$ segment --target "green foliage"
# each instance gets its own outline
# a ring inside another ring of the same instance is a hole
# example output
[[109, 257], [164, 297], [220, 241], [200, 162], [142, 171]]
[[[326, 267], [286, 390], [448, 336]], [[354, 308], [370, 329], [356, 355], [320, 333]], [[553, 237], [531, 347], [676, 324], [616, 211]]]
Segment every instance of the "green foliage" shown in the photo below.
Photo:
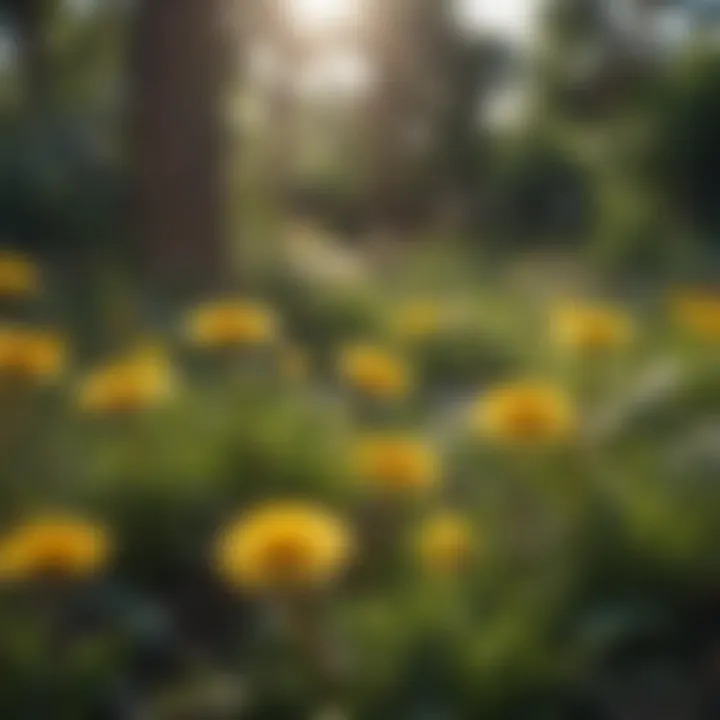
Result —
[[[488, 40], [461, 40], [437, 3], [407, 4], [420, 13], [405, 27], [417, 46], [407, 84], [419, 93], [430, 75], [445, 99], [400, 108], [405, 116], [428, 115], [433, 143], [398, 169], [397, 197], [379, 198], [391, 208], [401, 204], [434, 242], [399, 251], [397, 260], [379, 268], [369, 252], [354, 273], [295, 273], [273, 237], [282, 223], [268, 188], [255, 174], [267, 150], [256, 145], [237, 171], [243, 290], [267, 299], [283, 319], [280, 341], [264, 349], [208, 351], [180, 346], [173, 328], [182, 308], [169, 302], [168, 314], [124, 281], [115, 261], [130, 257], [124, 203], [129, 174], [120, 146], [117, 72], [126, 18], [100, 8], [83, 20], [61, 13], [50, 23], [53, 64], [41, 113], [16, 105], [0, 125], [0, 212], [12, 241], [58, 260], [46, 275], [73, 288], [6, 317], [32, 320], [64, 314], [81, 368], [90, 350], [120, 351], [147, 327], [159, 326], [180, 377], [176, 393], [163, 407], [113, 414], [86, 414], [76, 403], [81, 369], [58, 387], [33, 388], [10, 377], [0, 396], [0, 516], [3, 532], [22, 518], [54, 507], [82, 512], [112, 531], [116, 547], [108, 572], [90, 584], [0, 586], [0, 715], [7, 718], [178, 717], [299, 717], [333, 710], [362, 718], [469, 717], [562, 718], [588, 687], [587, 717], [608, 703], [598, 686], [628, 713], [613, 672], [642, 676], [645, 666], [632, 651], [640, 636], [652, 647], [670, 643], [671, 675], [680, 684], [705, 671], [706, 658], [717, 652], [718, 513], [720, 506], [717, 408], [720, 398], [717, 343], [688, 339], [652, 308], [627, 305], [636, 320], [637, 340], [630, 350], [580, 358], [549, 343], [547, 298], [572, 285], [589, 295], [603, 282], [597, 268], [626, 270], [664, 304], [658, 273], [680, 273], [695, 251], [687, 238], [714, 238], [719, 222], [720, 64], [714, 50], [640, 63], [595, 0], [561, 0], [551, 6], [525, 129], [517, 135], [478, 126], [476, 117], [508, 67], [505, 49]], [[309, 497], [339, 510], [360, 536], [355, 557], [341, 586], [288, 601], [228, 591], [215, 568], [214, 541], [224, 525], [263, 500]], [[580, 408], [580, 432], [565, 447], [521, 449], [482, 438], [472, 427], [471, 406], [496, 382], [515, 377], [547, 378], [573, 390]], [[437, 493], [404, 502], [377, 495], [357, 479], [351, 449], [358, 433], [391, 427], [425, 434], [442, 459], [442, 483]], [[538, 268], [517, 280], [469, 246], [422, 222], [450, 193], [465, 197], [485, 243], [507, 258], [519, 247], [590, 248], [595, 267], [574, 266], [574, 284]], [[337, 353], [345, 341], [372, 341], [405, 352], [415, 384], [409, 397], [390, 402], [364, 397], [337, 377]], [[445, 507], [464, 512], [476, 533], [476, 552], [462, 572], [436, 575], [421, 565], [413, 543], [420, 520]], [[364, 146], [358, 138], [351, 162], [331, 164], [319, 180], [325, 213], [372, 225], [379, 208], [365, 206]], [[420, 297], [448, 305], [450, 321], [421, 337], [405, 338], [392, 325], [396, 307]], [[308, 375], [288, 377], [281, 359], [287, 344], [308, 352]], [[711, 606], [710, 621], [692, 624], [698, 598]], [[328, 125], [350, 121], [340, 112]]]
[[534, 244], [545, 246], [558, 242], [568, 243], [586, 236], [595, 218], [595, 189], [590, 175], [573, 147], [558, 143], [553, 137], [541, 131], [541, 135], [529, 137], [509, 148], [498, 175], [497, 201], [498, 205], [497, 233], [519, 244]]
[[[715, 461], [701, 438], [717, 405], [718, 379], [710, 348], [684, 341], [662, 320], [635, 312], [640, 335], [632, 353], [582, 362], [549, 350], [546, 328], [548, 305], [530, 307], [499, 279], [463, 278], [454, 291], [467, 319], [405, 348], [417, 369], [415, 396], [399, 414], [372, 414], [340, 386], [325, 359], [362, 328], [364, 337], [387, 343], [393, 306], [423, 294], [421, 263], [396, 283], [391, 305], [368, 278], [355, 297], [376, 298], [357, 316], [340, 302], [341, 292], [314, 287], [315, 298], [274, 290], [286, 333], [310, 351], [314, 371], [305, 379], [284, 377], [277, 348], [229, 352], [183, 351], [181, 389], [165, 408], [116, 416], [85, 416], [72, 406], [72, 388], [45, 396], [44, 405], [57, 407], [5, 469], [4, 498], [22, 477], [22, 507], [31, 511], [41, 501], [81, 508], [113, 529], [117, 545], [113, 578], [160, 603], [179, 636], [207, 648], [198, 667], [180, 651], [170, 651], [183, 668], [164, 680], [153, 680], [137, 699], [171, 715], [176, 707], [250, 706], [258, 713], [281, 713], [279, 706], [317, 708], [331, 698], [368, 716], [394, 708], [401, 714], [434, 706], [469, 717], [485, 711], [523, 717], [530, 707], [560, 713], [571, 689], [591, 677], [604, 651], [590, 643], [597, 606], [624, 602], [624, 597], [652, 598], [653, 607], [670, 609], [713, 581], [717, 547], [714, 529], [720, 498], [711, 481]], [[332, 677], [319, 676], [293, 641], [280, 605], [231, 598], [214, 575], [212, 549], [217, 530], [241, 511], [268, 498], [309, 497], [343, 509], [362, 532], [359, 563], [341, 592], [323, 597], [304, 621], [324, 638], [316, 650], [331, 653]], [[478, 391], [501, 379], [541, 373], [583, 388], [583, 438], [565, 448], [519, 451], [477, 438], [466, 411]], [[445, 484], [440, 497], [384, 507], [356, 482], [348, 458], [357, 430], [394, 420], [425, 431], [442, 452]], [[114, 610], [88, 642], [71, 630], [64, 676], [53, 676], [64, 706], [81, 718], [111, 693], [108, 678], [128, 671], [134, 640], [124, 627], [126, 610]], [[477, 528], [477, 556], [466, 574], [429, 577], [413, 556], [412, 534], [432, 505], [461, 507]], [[0, 614], [13, 628], [3, 675], [9, 682], [1, 697], [13, 709], [29, 679], [43, 672], [31, 629], [42, 630], [7, 607]], [[384, 539], [381, 554], [362, 555], [373, 526], [384, 516], [396, 530]], [[231, 697], [218, 690], [227, 672], [242, 678], [243, 694]], [[630, 621], [605, 642], [612, 648], [638, 626]], [[667, 370], [661, 359], [669, 353], [676, 357]], [[38, 405], [27, 421], [40, 422]], [[452, 295], [431, 293], [451, 305]], [[146, 644], [150, 625], [137, 637]]]
[[681, 60], [660, 86], [649, 110], [649, 132], [652, 142], [648, 150], [647, 167], [663, 200], [671, 206], [679, 219], [692, 231], [711, 240], [716, 236], [720, 221], [717, 192], [718, 184], [717, 171], [720, 148], [715, 130], [720, 119], [720, 104], [718, 100], [720, 83], [720, 58], [714, 49], [700, 47]]

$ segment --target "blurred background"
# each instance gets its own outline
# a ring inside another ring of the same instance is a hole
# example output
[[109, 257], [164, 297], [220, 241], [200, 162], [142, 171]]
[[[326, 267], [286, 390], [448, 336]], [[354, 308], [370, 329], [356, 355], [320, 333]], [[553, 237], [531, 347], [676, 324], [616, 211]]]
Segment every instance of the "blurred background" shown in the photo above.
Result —
[[[0, 715], [9, 720], [296, 718], [711, 720], [720, 716], [720, 284], [720, 3], [713, 0], [0, 0]], [[266, 526], [255, 528], [253, 509], [290, 500], [335, 512], [355, 539], [346, 558], [325, 524], [281, 510], [271, 529], [292, 546], [289, 556], [264, 555]], [[357, 460], [356, 443], [370, 434], [385, 443], [374, 466]], [[324, 562], [326, 583], [287, 590], [285, 572], [315, 574]], [[275, 579], [248, 581], [255, 560]], [[444, 513], [453, 519], [434, 534], [426, 525]]]

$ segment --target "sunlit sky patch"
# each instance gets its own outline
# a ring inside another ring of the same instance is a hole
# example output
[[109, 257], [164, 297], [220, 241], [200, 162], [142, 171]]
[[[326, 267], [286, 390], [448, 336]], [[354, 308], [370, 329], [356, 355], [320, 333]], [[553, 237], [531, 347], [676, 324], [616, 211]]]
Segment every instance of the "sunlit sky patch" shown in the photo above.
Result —
[[295, 23], [300, 30], [311, 31], [330, 29], [334, 26], [351, 21], [356, 16], [360, 9], [360, 0], [285, 0], [288, 4], [288, 10], [291, 14]]
[[[534, 22], [534, 15], [539, 0], [456, 0], [460, 23], [469, 29], [485, 29], [515, 39], [525, 38], [531, 33]], [[286, 0], [290, 12], [298, 28], [305, 31], [322, 31], [352, 20], [362, 11], [363, 0]]]
[[535, 17], [538, 7], [538, 0], [457, 0], [457, 6], [459, 19], [462, 24], [471, 29], [486, 30], [516, 40], [525, 40], [532, 34], [535, 24]]

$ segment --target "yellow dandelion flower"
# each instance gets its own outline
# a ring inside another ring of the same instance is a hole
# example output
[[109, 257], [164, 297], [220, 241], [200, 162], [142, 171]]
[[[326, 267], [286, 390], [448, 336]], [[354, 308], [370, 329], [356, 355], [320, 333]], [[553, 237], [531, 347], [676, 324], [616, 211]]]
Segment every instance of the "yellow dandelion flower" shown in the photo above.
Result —
[[442, 328], [444, 317], [444, 312], [438, 302], [430, 299], [418, 299], [407, 302], [399, 307], [393, 319], [393, 326], [397, 334], [405, 339], [414, 340], [423, 339], [437, 334]]
[[452, 571], [458, 569], [469, 560], [472, 553], [475, 538], [472, 526], [466, 518], [455, 512], [443, 512], [424, 521], [421, 525], [416, 536], [416, 549], [418, 557], [423, 567], [435, 571]]
[[581, 352], [592, 352], [626, 346], [631, 340], [633, 335], [633, 324], [629, 315], [620, 309], [608, 306], [569, 303], [561, 306], [555, 310], [551, 322], [551, 335], [559, 345]]
[[406, 363], [398, 356], [381, 348], [370, 345], [353, 345], [345, 348], [341, 351], [339, 361], [339, 372], [342, 378], [350, 385], [370, 395], [386, 398], [402, 396], [408, 392], [411, 382], [411, 373]]
[[0, 252], [0, 296], [20, 298], [37, 294], [40, 286], [40, 275], [38, 267], [32, 260], [21, 254], [6, 250]]
[[671, 298], [671, 312], [674, 319], [679, 326], [685, 329], [693, 335], [703, 340], [716, 341], [720, 340], [720, 292], [715, 291], [689, 291], [691, 292], [680, 293]]
[[110, 536], [103, 527], [79, 518], [62, 514], [54, 514], [35, 518], [16, 528], [0, 539], [0, 578], [7, 580], [27, 580], [50, 575], [61, 577], [84, 577], [94, 574], [106, 564], [111, 548]]
[[425, 489], [436, 485], [440, 478], [440, 467], [438, 458], [433, 448], [419, 438], [397, 434], [372, 436], [362, 439], [356, 449], [356, 462], [358, 474], [380, 488], [394, 490]]
[[272, 341], [278, 334], [278, 319], [273, 310], [262, 303], [248, 300], [224, 300], [204, 303], [190, 312], [187, 321], [187, 335], [193, 344], [206, 348], [218, 348], [247, 345], [261, 345]]
[[142, 349], [131, 355], [108, 363], [93, 371], [87, 376], [80, 387], [78, 401], [81, 409], [90, 413], [105, 413], [110, 414], [143, 410], [158, 406], [164, 402], [171, 396], [174, 385], [173, 372], [169, 361], [163, 353], [154, 348]]
[[491, 389], [478, 400], [473, 413], [476, 426], [482, 434], [494, 440], [523, 443], [546, 442], [564, 439], [573, 432], [576, 423], [575, 408], [569, 396], [558, 387], [526, 381], [515, 381]]
[[67, 358], [67, 344], [59, 334], [53, 331], [16, 326], [0, 327], [0, 373], [31, 380], [44, 381], [56, 378], [65, 367]]
[[217, 542], [216, 559], [220, 573], [230, 584], [248, 590], [277, 589], [296, 589], [300, 587], [315, 587], [333, 580], [348, 562], [353, 544], [351, 532], [344, 522], [329, 510], [309, 503], [289, 501], [285, 502], [272, 502], [257, 508], [224, 529]]

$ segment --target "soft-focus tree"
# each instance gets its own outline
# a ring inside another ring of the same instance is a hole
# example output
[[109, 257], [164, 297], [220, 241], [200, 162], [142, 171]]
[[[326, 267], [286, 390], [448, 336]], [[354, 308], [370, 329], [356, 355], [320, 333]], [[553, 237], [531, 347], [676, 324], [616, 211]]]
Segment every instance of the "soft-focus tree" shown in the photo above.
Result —
[[16, 53], [5, 69], [6, 81], [18, 90], [3, 96], [0, 145], [0, 209], [8, 239], [36, 250], [54, 251], [59, 260], [89, 247], [105, 247], [118, 238], [119, 160], [118, 156], [119, 98], [118, 68], [122, 41], [122, 9], [114, 2], [103, 3], [79, 17], [67, 3], [32, 0], [27, 2], [5, 0], [1, 15], [15, 41]]
[[[547, 230], [558, 226], [567, 227], [566, 220], [558, 216], [581, 203], [580, 215], [586, 219], [572, 234], [577, 242], [589, 240], [607, 257], [614, 260], [637, 261], [660, 260], [668, 251], [667, 235], [669, 227], [665, 213], [659, 212], [655, 194], [639, 164], [638, 152], [644, 141], [642, 127], [651, 109], [649, 101], [673, 58], [668, 55], [654, 24], [658, 3], [653, 0], [639, 0], [631, 3], [605, 2], [601, 0], [550, 0], [542, 14], [537, 53], [537, 69], [532, 87], [532, 109], [537, 134], [546, 134], [548, 130], [555, 139], [559, 162], [546, 166], [545, 182], [535, 185], [543, 190], [536, 197], [537, 203], [546, 205], [542, 216], [550, 223], [527, 228], [531, 234], [548, 236]], [[574, 168], [575, 180], [563, 189], [567, 174], [551, 172], [552, 168], [567, 167], [569, 162]], [[520, 186], [533, 187], [529, 179]], [[565, 198], [560, 203], [550, 198]]]
[[0, 11], [5, 17], [15, 38], [19, 58], [18, 65], [21, 78], [22, 94], [28, 105], [35, 106], [45, 100], [52, 70], [49, 42], [49, 24], [53, 14], [57, 12], [59, 4], [56, 0], [3, 0]]
[[653, 3], [646, 0], [625, 3], [609, 2], [602, 0], [551, 0], [541, 15], [537, 95], [554, 114], [565, 119], [589, 122], [598, 126], [622, 111], [627, 103], [634, 101], [643, 82], [654, 70], [658, 59], [656, 37], [652, 29]]
[[230, 69], [226, 20], [233, 6], [223, 0], [143, 0], [137, 4], [132, 33], [130, 92], [130, 159], [137, 235], [145, 266], [152, 277], [176, 288], [198, 288], [218, 284], [223, 268], [224, 224], [224, 178], [225, 140], [222, 107]]
[[378, 0], [368, 11], [368, 53], [376, 65], [377, 77], [369, 105], [370, 185], [369, 202], [380, 223], [421, 227], [451, 206], [462, 215], [469, 212], [483, 169], [482, 139], [477, 120], [485, 103], [501, 78], [507, 56], [501, 43], [461, 32], [451, 4], [427, 1], [386, 3]]
[[682, 59], [661, 84], [648, 109], [645, 152], [648, 174], [658, 195], [658, 202], [672, 209], [680, 229], [702, 238], [716, 239], [720, 228], [720, 138], [717, 130], [720, 125], [720, 53], [713, 47], [701, 48]]

